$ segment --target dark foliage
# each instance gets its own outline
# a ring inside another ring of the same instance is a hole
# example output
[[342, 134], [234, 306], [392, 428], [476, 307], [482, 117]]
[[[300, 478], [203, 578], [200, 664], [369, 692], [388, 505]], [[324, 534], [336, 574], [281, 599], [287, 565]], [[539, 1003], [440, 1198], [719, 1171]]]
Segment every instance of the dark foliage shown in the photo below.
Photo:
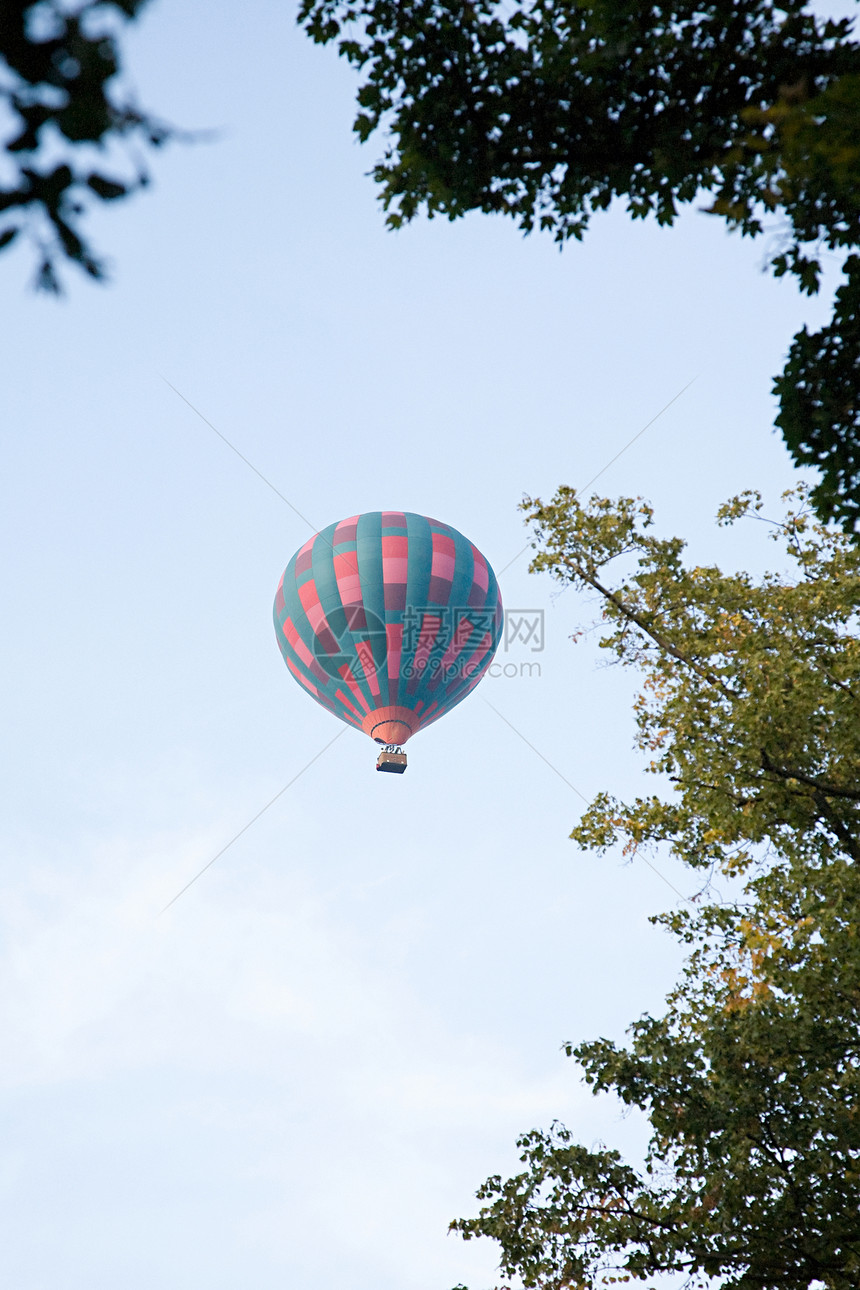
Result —
[[845, 264], [846, 281], [837, 293], [832, 323], [810, 336], [805, 328], [795, 337], [784, 372], [774, 383], [781, 404], [777, 422], [796, 462], [819, 467], [823, 478], [811, 496], [820, 516], [856, 527], [860, 486], [860, 371], [860, 257], [852, 255]]
[[103, 154], [110, 148], [137, 143], [159, 147], [172, 132], [128, 102], [116, 101], [110, 85], [121, 69], [117, 32], [121, 23], [137, 17], [146, 0], [90, 0], [71, 9], [57, 0], [4, 0], [0, 12], [0, 103], [13, 124], [3, 144], [13, 176], [0, 183], [0, 249], [11, 246], [21, 234], [29, 235], [38, 249], [37, 285], [56, 294], [60, 289], [58, 266], [63, 260], [72, 261], [94, 279], [104, 278], [104, 267], [80, 232], [81, 218], [91, 200], [113, 201], [146, 184], [147, 176], [129, 152], [106, 163]]
[[[711, 212], [750, 237], [763, 232], [768, 214], [780, 216], [783, 244], [771, 260], [775, 274], [793, 273], [806, 293], [818, 290], [823, 248], [838, 254], [860, 245], [860, 47], [851, 38], [849, 21], [826, 21], [806, 11], [804, 0], [785, 0], [778, 8], [763, 0], [505, 0], [473, 0], [302, 0], [299, 19], [316, 42], [338, 41], [339, 51], [363, 72], [354, 127], [362, 141], [380, 127], [387, 132], [387, 149], [373, 171], [392, 228], [412, 219], [421, 211], [454, 219], [471, 210], [509, 214], [525, 230], [546, 229], [558, 240], [582, 237], [593, 213], [622, 198], [634, 218], [652, 215], [670, 225], [681, 206], [707, 194]], [[844, 416], [831, 427], [827, 452], [811, 449], [824, 476], [815, 501], [850, 530], [860, 525], [860, 496], [853, 482], [854, 434]], [[805, 401], [789, 406], [790, 366], [779, 383], [780, 424], [799, 463], [811, 460], [801, 445], [817, 443], [821, 419]], [[805, 381], [825, 387], [833, 375], [830, 338], [800, 335]], [[860, 348], [845, 342], [832, 403], [858, 403]], [[856, 293], [847, 293], [837, 321], [857, 335]]]

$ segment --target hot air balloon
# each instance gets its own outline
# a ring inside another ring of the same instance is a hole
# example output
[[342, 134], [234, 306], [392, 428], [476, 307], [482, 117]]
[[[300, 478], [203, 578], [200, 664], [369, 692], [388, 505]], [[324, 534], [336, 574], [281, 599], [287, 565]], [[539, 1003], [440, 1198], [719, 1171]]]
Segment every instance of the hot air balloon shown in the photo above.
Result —
[[491, 663], [503, 631], [503, 609], [496, 577], [483, 554], [457, 530], [436, 520], [408, 512], [383, 511], [357, 515], [328, 526], [308, 540], [291, 559], [280, 582], [274, 604], [275, 629], [282, 654], [292, 676], [320, 705], [382, 746], [376, 769], [401, 774], [407, 765], [402, 747], [411, 736], [446, 714], [475, 688]]

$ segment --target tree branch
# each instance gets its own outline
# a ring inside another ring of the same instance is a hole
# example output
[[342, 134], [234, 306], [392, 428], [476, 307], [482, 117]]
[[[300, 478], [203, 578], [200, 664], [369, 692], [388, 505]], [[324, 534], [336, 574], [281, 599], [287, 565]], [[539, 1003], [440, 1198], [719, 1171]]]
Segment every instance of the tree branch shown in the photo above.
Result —
[[733, 692], [717, 675], [684, 654], [665, 636], [628, 606], [613, 592], [602, 585], [594, 575], [588, 573], [577, 565], [575, 569], [577, 575], [614, 606], [623, 617], [634, 624], [655, 642], [658, 647], [697, 674], [700, 678], [717, 687], [724, 696], [730, 699], [734, 698]]
[[818, 792], [852, 801], [860, 802], [860, 791], [844, 789], [820, 779], [808, 776], [794, 768], [781, 766], [771, 760], [766, 751], [761, 750], [762, 768], [784, 779], [793, 779], [805, 784]]

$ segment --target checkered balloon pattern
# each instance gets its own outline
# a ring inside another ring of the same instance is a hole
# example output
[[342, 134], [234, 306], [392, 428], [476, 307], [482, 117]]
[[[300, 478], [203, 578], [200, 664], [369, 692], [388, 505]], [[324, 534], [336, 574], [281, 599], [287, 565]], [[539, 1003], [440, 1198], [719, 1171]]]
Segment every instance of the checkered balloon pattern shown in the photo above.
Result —
[[463, 700], [476, 686], [491, 663], [503, 632], [503, 609], [496, 577], [482, 553], [452, 526], [413, 513], [370, 512], [331, 525], [307, 541], [289, 562], [277, 591], [273, 613], [278, 642], [288, 668], [299, 684], [330, 712], [384, 744], [401, 744]]

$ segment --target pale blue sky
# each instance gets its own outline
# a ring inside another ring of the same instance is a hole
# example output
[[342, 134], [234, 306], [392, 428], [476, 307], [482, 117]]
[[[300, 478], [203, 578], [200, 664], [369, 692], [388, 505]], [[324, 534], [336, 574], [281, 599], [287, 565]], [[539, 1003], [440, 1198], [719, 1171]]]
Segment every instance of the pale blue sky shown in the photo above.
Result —
[[[291, 681], [276, 649], [270, 610], [279, 574], [309, 530], [164, 383], [168, 379], [318, 527], [361, 510], [394, 507], [431, 514], [463, 530], [500, 571], [524, 544], [518, 499], [588, 481], [693, 377], [692, 386], [600, 480], [603, 492], [647, 495], [663, 530], [687, 536], [696, 559], [764, 566], [773, 555], [761, 525], [723, 533], [712, 524], [717, 504], [741, 487], [762, 487], [770, 506], [795, 477], [772, 423], [771, 381], [800, 322], [819, 325], [828, 307], [761, 273], [767, 246], [742, 242], [696, 211], [665, 232], [612, 211], [566, 251], [484, 216], [386, 233], [367, 172], [381, 145], [352, 142], [353, 74], [295, 31], [292, 6], [271, 0], [209, 4], [156, 0], [128, 44], [131, 69], [144, 102], [180, 125], [223, 128], [221, 139], [153, 157], [153, 189], [89, 223], [115, 274], [106, 290], [71, 277], [61, 303], [30, 294], [22, 255], [0, 259], [5, 308], [2, 392], [6, 728], [2, 830], [0, 1279], [15, 1290], [284, 1290], [431, 1290], [491, 1284], [495, 1251], [445, 1236], [486, 1174], [516, 1167], [516, 1133], [561, 1117], [582, 1136], [636, 1149], [641, 1128], [586, 1092], [559, 1050], [563, 1040], [616, 1035], [644, 1008], [658, 1008], [678, 960], [672, 944], [646, 920], [675, 897], [645, 864], [582, 856], [567, 839], [582, 802], [482, 701], [486, 697], [583, 794], [648, 790], [632, 747], [631, 676], [602, 666], [593, 642], [569, 644], [596, 607], [513, 564], [499, 579], [507, 606], [546, 610], [541, 676], [487, 678], [472, 698], [412, 743], [405, 777], [376, 776], [372, 743], [350, 730], [162, 917], [158, 911], [340, 728]], [[696, 890], [691, 877], [654, 858], [682, 892]]]

